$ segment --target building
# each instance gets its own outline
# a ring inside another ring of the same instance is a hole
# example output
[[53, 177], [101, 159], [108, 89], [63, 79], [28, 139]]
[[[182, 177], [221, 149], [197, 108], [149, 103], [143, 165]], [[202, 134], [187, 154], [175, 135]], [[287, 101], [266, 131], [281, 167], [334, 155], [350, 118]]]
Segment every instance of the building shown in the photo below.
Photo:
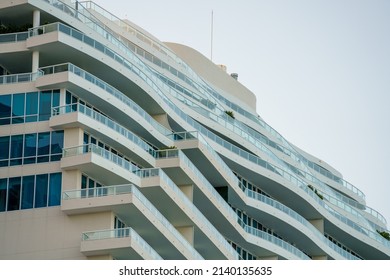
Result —
[[364, 193], [343, 179], [339, 172], [324, 162], [294, 146], [256, 114], [256, 96], [218, 66], [190, 47], [171, 43], [163, 43], [130, 22], [121, 20], [93, 2], [76, 2], [52, 0], [3, 0], [0, 4], [0, 182], [0, 259], [390, 259], [390, 246], [386, 221], [382, 215], [366, 205]]

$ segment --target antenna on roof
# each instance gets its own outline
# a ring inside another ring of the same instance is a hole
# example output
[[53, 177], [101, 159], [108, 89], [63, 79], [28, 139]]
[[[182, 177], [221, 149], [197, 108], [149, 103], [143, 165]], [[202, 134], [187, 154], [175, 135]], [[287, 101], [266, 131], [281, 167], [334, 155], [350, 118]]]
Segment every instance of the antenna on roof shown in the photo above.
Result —
[[210, 59], [212, 62], [213, 58], [213, 9], [211, 12], [211, 54]]

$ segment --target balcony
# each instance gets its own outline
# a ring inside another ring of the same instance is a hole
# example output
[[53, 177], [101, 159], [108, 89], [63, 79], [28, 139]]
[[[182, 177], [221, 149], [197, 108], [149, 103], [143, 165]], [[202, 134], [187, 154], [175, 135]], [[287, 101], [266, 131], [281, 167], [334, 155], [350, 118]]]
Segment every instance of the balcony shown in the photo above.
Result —
[[129, 227], [125, 228], [106, 230], [85, 232], [82, 234], [81, 251], [84, 255], [89, 256], [110, 255], [115, 259], [138, 260], [138, 259], [153, 260], [161, 260], [162, 258], [136, 231]]

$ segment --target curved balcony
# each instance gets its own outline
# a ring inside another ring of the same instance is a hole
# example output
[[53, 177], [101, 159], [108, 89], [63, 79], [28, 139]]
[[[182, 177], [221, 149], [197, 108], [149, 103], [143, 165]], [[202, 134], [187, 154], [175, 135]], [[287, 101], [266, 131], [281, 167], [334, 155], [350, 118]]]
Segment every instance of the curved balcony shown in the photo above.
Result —
[[85, 256], [95, 256], [108, 254], [117, 259], [124, 259], [128, 260], [135, 259], [162, 260], [161, 256], [131, 227], [124, 228], [82, 232], [81, 251]]

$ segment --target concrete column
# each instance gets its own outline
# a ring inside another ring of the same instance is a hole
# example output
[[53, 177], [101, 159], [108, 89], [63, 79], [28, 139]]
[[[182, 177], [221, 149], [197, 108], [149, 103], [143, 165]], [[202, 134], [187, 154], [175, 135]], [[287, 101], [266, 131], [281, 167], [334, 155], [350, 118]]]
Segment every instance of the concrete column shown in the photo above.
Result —
[[37, 27], [40, 26], [40, 10], [34, 10], [33, 13], [33, 27]]
[[[39, 67], [39, 52], [37, 51], [33, 51], [32, 58], [32, 73], [38, 72], [37, 71]], [[34, 28], [40, 26], [40, 10], [34, 10], [33, 13], [33, 26]]]
[[194, 227], [192, 226], [184, 226], [180, 227], [176, 227], [176, 228], [187, 241], [193, 246], [194, 244]]
[[177, 187], [179, 187], [179, 188], [190, 201], [193, 202], [193, 185], [182, 185]]
[[324, 234], [324, 220], [322, 219], [315, 219], [313, 220], [309, 220], [309, 222], [323, 234]]
[[38, 71], [39, 65], [39, 51], [33, 51], [32, 56], [32, 73], [34, 73]]

